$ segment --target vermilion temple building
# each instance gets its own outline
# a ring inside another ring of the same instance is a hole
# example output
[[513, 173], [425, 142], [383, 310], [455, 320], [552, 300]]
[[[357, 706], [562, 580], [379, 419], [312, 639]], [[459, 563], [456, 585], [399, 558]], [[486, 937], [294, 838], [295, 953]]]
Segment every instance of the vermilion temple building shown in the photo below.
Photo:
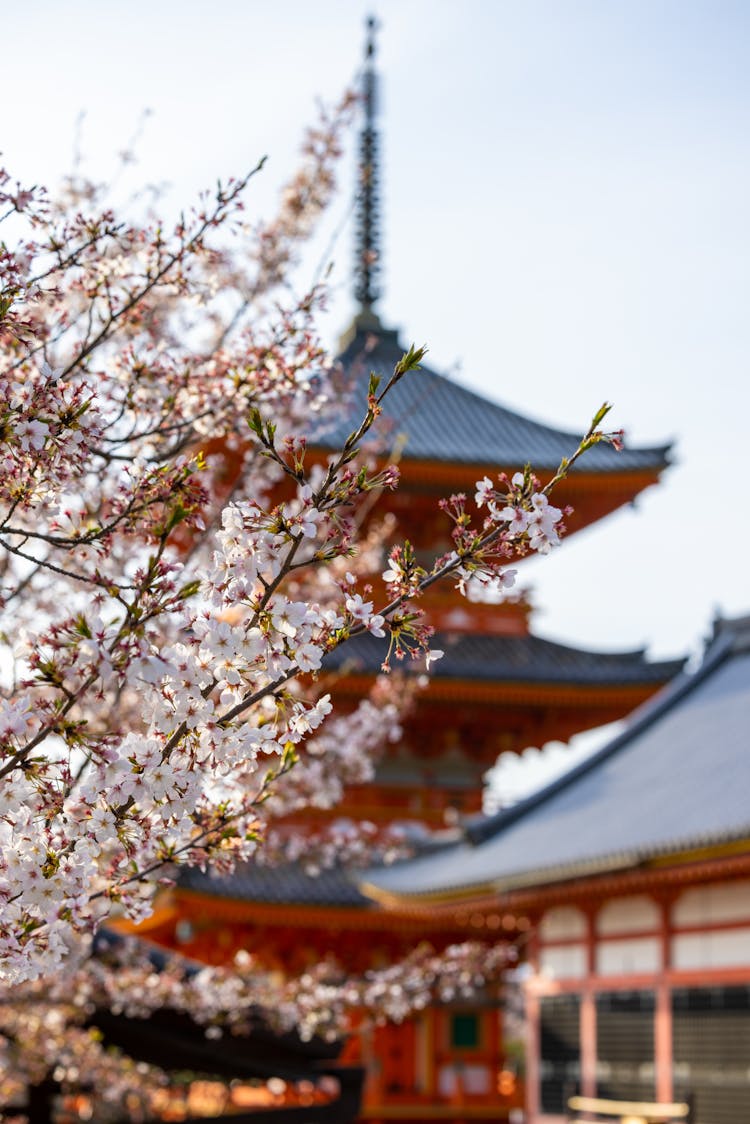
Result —
[[548, 1124], [567, 1119], [564, 1110], [569, 1093], [661, 1103], [693, 1098], [692, 1124], [736, 1124], [750, 1117], [750, 628], [750, 617], [717, 622], [698, 671], [679, 676], [633, 716], [623, 733], [582, 764], [524, 802], [469, 828], [460, 844], [373, 875], [367, 892], [400, 916], [423, 917], [430, 925], [469, 910], [480, 920], [504, 913], [529, 919], [525, 989], [527, 1018], [526, 1093], [529, 1124]]
[[[433, 644], [446, 652], [434, 671], [432, 683], [405, 720], [403, 740], [387, 749], [374, 783], [350, 790], [336, 815], [387, 823], [418, 821], [435, 830], [481, 809], [483, 777], [502, 751], [517, 751], [615, 720], [644, 701], [679, 669], [676, 663], [648, 663], [641, 652], [593, 652], [543, 639], [531, 630], [527, 605], [489, 606], [472, 604], [449, 587], [436, 596], [430, 612], [439, 630]], [[525, 912], [460, 910], [395, 911], [365, 895], [356, 885], [356, 876], [337, 869], [309, 878], [298, 865], [277, 869], [249, 866], [224, 879], [187, 871], [143, 934], [207, 962], [228, 962], [240, 948], [271, 958], [270, 966], [295, 973], [331, 953], [353, 972], [387, 964], [425, 938], [438, 946], [469, 937], [516, 938], [530, 923]], [[433, 512], [440, 494], [466, 487], [494, 467], [514, 471], [530, 459], [540, 473], [552, 473], [563, 453], [576, 445], [574, 437], [520, 418], [425, 368], [388, 405], [388, 416], [409, 436], [401, 463], [403, 484], [391, 504], [411, 529], [416, 511], [423, 545], [440, 549]], [[378, 1030], [361, 1046], [370, 1068], [366, 1115], [372, 1118], [427, 1119], [430, 1106], [439, 1120], [458, 1097], [466, 1102], [461, 1115], [474, 1119], [520, 1100], [520, 1089], [499, 1092], [498, 1077], [505, 1071], [500, 1014], [495, 1004], [468, 1009], [432, 1009], [405, 1025]], [[633, 450], [619, 454], [599, 445], [557, 498], [576, 505], [575, 530], [623, 503], [656, 479], [664, 464], [664, 450]], [[367, 635], [341, 649], [349, 668], [333, 695], [345, 707], [369, 691], [384, 656], [383, 642]], [[388, 371], [403, 352], [394, 333], [387, 332], [367, 358], [369, 368]]]
[[[373, 783], [350, 788], [334, 815], [384, 824], [415, 822], [436, 833], [423, 839], [424, 855], [358, 885], [358, 873], [335, 869], [310, 878], [300, 864], [271, 869], [248, 864], [227, 878], [188, 870], [141, 931], [146, 938], [200, 960], [228, 963], [243, 948], [282, 973], [298, 973], [325, 956], [333, 956], [352, 974], [393, 963], [424, 939], [439, 948], [467, 937], [514, 941], [538, 950], [534, 911], [481, 894], [459, 879], [433, 897], [410, 878], [431, 862], [438, 871], [454, 854], [481, 854], [486, 844], [460, 843], [463, 827], [481, 811], [483, 779], [501, 752], [518, 752], [618, 719], [644, 702], [679, 670], [679, 663], [649, 663], [642, 652], [595, 652], [545, 639], [531, 629], [529, 605], [523, 600], [493, 607], [470, 603], [448, 585], [423, 601], [437, 632], [433, 646], [445, 650], [428, 690], [420, 694], [404, 723], [403, 738], [385, 751]], [[512, 412], [427, 367], [400, 382], [384, 404], [384, 446], [399, 443], [402, 484], [378, 506], [397, 517], [396, 535], [407, 535], [421, 551], [441, 554], [448, 546], [449, 521], [438, 510], [438, 499], [458, 490], [472, 493], [484, 474], [520, 470], [529, 462], [544, 481], [577, 446], [578, 437]], [[429, 1008], [407, 1022], [353, 1035], [345, 1055], [368, 1066], [363, 1120], [435, 1120], [504, 1119], [524, 1102], [520, 1066], [508, 1057], [496, 988], [473, 1002]], [[365, 78], [367, 117], [362, 137], [362, 162], [368, 171], [361, 194], [357, 292], [360, 308], [340, 359], [362, 405], [370, 370], [388, 376], [406, 348], [396, 331], [383, 327], [374, 311], [377, 296], [375, 81], [370, 43]], [[667, 448], [635, 448], [619, 453], [604, 444], [593, 449], [555, 493], [555, 503], [576, 509], [567, 522], [571, 534], [609, 514], [657, 482], [667, 463]], [[384, 655], [383, 642], [367, 634], [342, 649], [339, 663], [347, 668], [332, 693], [344, 711], [370, 691]], [[546, 923], [541, 935], [564, 931], [561, 948], [588, 941], [563, 914], [562, 921]], [[333, 448], [350, 430], [345, 416], [340, 431], [327, 434], [325, 444]]]
[[[641, 652], [595, 652], [546, 640], [532, 632], [526, 603], [492, 606], [470, 603], [449, 586], [435, 595], [429, 610], [438, 630], [433, 645], [444, 650], [430, 683], [405, 719], [402, 740], [388, 748], [372, 784], [351, 788], [333, 815], [390, 824], [406, 821], [441, 831], [421, 845], [442, 850], [461, 830], [444, 828], [481, 810], [483, 777], [501, 752], [517, 751], [618, 719], [648, 698], [679, 669], [679, 663], [648, 663]], [[295, 974], [330, 954], [354, 973], [387, 965], [425, 939], [437, 947], [472, 937], [515, 940], [531, 926], [525, 912], [459, 910], [396, 910], [357, 887], [358, 873], [335, 869], [310, 878], [301, 865], [272, 868], [248, 865], [226, 879], [187, 870], [142, 934], [207, 963], [230, 962], [237, 951], [247, 949], [272, 968]], [[437, 499], [451, 490], [471, 488], [486, 471], [516, 471], [530, 460], [541, 475], [551, 474], [577, 438], [514, 414], [426, 368], [398, 386], [386, 406], [386, 420], [406, 436], [399, 493], [386, 501], [419, 546], [441, 552], [447, 521], [437, 510]], [[354, 1040], [347, 1056], [368, 1064], [364, 1119], [455, 1119], [457, 1101], [462, 1103], [461, 1119], [496, 1117], [522, 1101], [522, 1088], [507, 1069], [497, 997], [489, 994], [476, 1005], [431, 1009], [403, 1025], [382, 1028]], [[558, 502], [574, 504], [573, 532], [626, 502], [657, 478], [665, 463], [665, 449], [638, 449], [619, 453], [598, 445], [557, 495]], [[371, 689], [385, 653], [384, 643], [367, 634], [340, 650], [347, 671], [333, 691], [335, 701], [346, 710]], [[367, 367], [387, 374], [404, 351], [394, 331], [380, 331], [373, 349], [370, 330], [357, 333], [341, 361], [355, 366], [368, 345]]]

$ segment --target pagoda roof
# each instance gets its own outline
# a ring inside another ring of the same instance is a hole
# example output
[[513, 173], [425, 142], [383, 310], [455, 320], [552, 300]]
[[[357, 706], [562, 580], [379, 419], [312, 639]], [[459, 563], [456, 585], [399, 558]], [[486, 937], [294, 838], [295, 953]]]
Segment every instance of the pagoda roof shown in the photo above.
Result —
[[[298, 861], [267, 866], [249, 860], [238, 864], [233, 872], [218, 874], [209, 867], [204, 871], [197, 867], [181, 867], [178, 872], [177, 883], [180, 889], [222, 898], [268, 905], [290, 905], [372, 909], [374, 902], [357, 888], [358, 872], [351, 868], [336, 866], [312, 873], [304, 862]], [[457, 829], [410, 836], [410, 850], [419, 855], [440, 852], [457, 837]]]
[[[417, 371], [409, 373], [396, 384], [383, 401], [383, 413], [377, 424], [381, 439], [389, 449], [396, 439], [406, 438], [401, 457], [406, 459], [513, 469], [529, 463], [538, 471], [555, 471], [563, 457], [569, 457], [577, 447], [582, 434], [554, 428], [509, 409], [453, 381], [425, 364]], [[355, 328], [353, 337], [338, 359], [353, 379], [352, 406], [314, 442], [326, 448], [340, 448], [355, 424], [364, 415], [369, 372], [374, 372], [386, 380], [406, 350], [396, 332], [379, 328]], [[573, 471], [584, 474], [618, 474], [628, 472], [659, 472], [669, 464], [670, 445], [626, 449], [620, 452], [604, 442], [590, 450]]]
[[232, 874], [215, 874], [209, 869], [204, 872], [196, 867], [180, 869], [178, 880], [179, 888], [219, 897], [268, 904], [300, 905], [354, 908], [370, 908], [374, 903], [359, 891], [350, 872], [338, 867], [323, 870], [317, 874], [309, 873], [302, 862], [290, 863], [269, 867], [249, 861], [237, 865]]
[[750, 808], [746, 797], [750, 784], [750, 617], [718, 624], [700, 669], [681, 676], [636, 712], [626, 730], [597, 753], [530, 798], [469, 828], [463, 841], [442, 851], [441, 856], [425, 856], [368, 874], [368, 892], [402, 898], [448, 898], [474, 890], [495, 893], [632, 868], [651, 860], [750, 838]]
[[[568, 646], [534, 635], [511, 636], [464, 633], [435, 633], [430, 646], [444, 651], [444, 657], [432, 666], [431, 675], [436, 681], [454, 679], [510, 682], [601, 685], [660, 684], [673, 677], [681, 670], [684, 660], [648, 662], [643, 649], [620, 652], [600, 652]], [[326, 658], [326, 669], [344, 668], [377, 675], [388, 648], [388, 639], [378, 639], [368, 633], [350, 640]]]

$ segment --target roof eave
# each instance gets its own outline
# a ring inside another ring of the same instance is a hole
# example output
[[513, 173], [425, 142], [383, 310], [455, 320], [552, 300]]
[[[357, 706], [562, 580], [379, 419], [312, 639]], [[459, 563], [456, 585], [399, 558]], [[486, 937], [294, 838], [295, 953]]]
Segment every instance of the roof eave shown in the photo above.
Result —
[[371, 882], [359, 884], [360, 891], [386, 908], [457, 906], [487, 898], [494, 899], [515, 891], [553, 889], [562, 883], [646, 869], [658, 870], [750, 853], [750, 824], [734, 831], [717, 836], [676, 842], [577, 861], [556, 867], [548, 867], [459, 886], [445, 886], [423, 891], [394, 891]]

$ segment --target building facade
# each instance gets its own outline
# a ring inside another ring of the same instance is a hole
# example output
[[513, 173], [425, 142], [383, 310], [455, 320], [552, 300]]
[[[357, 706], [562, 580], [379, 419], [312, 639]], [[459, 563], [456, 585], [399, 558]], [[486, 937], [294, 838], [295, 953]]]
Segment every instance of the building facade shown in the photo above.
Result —
[[559, 1124], [570, 1094], [666, 1102], [691, 1097], [695, 1124], [735, 1124], [750, 1117], [750, 771], [750, 618], [718, 622], [699, 670], [679, 677], [634, 716], [622, 735], [581, 765], [524, 803], [481, 824], [438, 862], [431, 856], [378, 875], [369, 891], [401, 913], [469, 910], [480, 916], [501, 912], [527, 917], [525, 984], [527, 1025], [526, 1104], [529, 1124]]

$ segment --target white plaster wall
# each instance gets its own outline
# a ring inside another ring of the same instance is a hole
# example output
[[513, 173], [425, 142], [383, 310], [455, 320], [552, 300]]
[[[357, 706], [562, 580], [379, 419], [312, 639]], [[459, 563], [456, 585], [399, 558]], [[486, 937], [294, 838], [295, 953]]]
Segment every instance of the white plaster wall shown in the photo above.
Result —
[[659, 971], [661, 966], [661, 943], [658, 937], [633, 939], [611, 940], [601, 943], [597, 946], [596, 957], [597, 974], [602, 975], [624, 975], [642, 973], [654, 973]]
[[711, 931], [677, 935], [672, 940], [672, 961], [674, 969], [702, 969], [750, 966], [750, 926], [726, 931]]
[[661, 921], [659, 908], [654, 900], [645, 895], [638, 895], [612, 900], [606, 903], [598, 913], [596, 921], [597, 932], [601, 934], [622, 933], [660, 928]]
[[672, 924], [676, 927], [729, 921], [746, 920], [750, 921], [750, 880], [740, 880], [733, 882], [721, 883], [694, 888], [684, 892], [673, 906], [672, 915]]
[[579, 910], [573, 907], [558, 907], [545, 912], [539, 925], [539, 935], [543, 941], [552, 941], [586, 937], [586, 919], [584, 914]]
[[586, 946], [578, 945], [567, 945], [569, 946], [542, 948], [540, 955], [540, 974], [553, 979], [580, 978], [587, 974]]
[[447, 1097], [455, 1095], [460, 1087], [463, 1092], [469, 1095], [483, 1095], [489, 1093], [491, 1088], [491, 1072], [488, 1066], [473, 1063], [461, 1064], [460, 1062], [441, 1066], [438, 1073], [438, 1088], [441, 1095]]

